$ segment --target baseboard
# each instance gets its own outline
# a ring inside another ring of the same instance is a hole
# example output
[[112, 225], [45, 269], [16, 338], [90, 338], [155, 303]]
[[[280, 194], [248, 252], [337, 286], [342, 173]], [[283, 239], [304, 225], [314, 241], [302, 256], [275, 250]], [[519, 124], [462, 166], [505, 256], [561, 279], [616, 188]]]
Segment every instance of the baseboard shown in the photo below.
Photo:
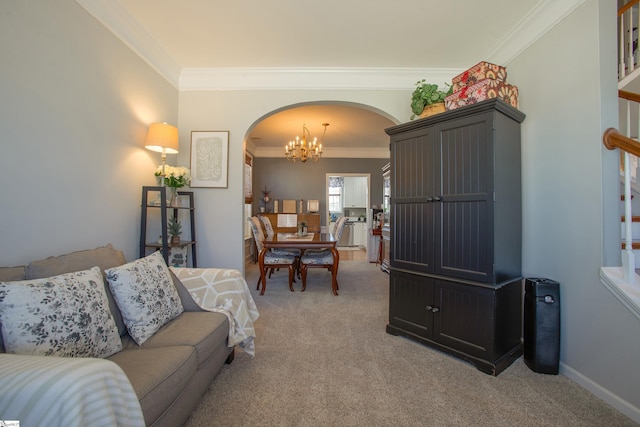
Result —
[[630, 403], [604, 388], [579, 372], [561, 362], [560, 365], [559, 373], [565, 376], [578, 384], [628, 417], [635, 422], [640, 423], [640, 408], [634, 406]]

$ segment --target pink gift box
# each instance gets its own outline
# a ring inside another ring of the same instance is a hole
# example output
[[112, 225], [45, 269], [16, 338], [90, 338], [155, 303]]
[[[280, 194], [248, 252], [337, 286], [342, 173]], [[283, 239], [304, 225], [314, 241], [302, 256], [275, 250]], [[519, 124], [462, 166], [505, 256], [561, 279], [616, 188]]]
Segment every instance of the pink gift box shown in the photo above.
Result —
[[471, 86], [467, 86], [460, 90], [450, 95], [445, 98], [445, 106], [447, 110], [453, 110], [465, 106], [474, 104], [488, 99], [497, 98], [501, 99], [515, 108], [519, 107], [518, 90], [517, 86], [512, 85], [499, 81], [491, 79], [485, 79]]
[[485, 79], [490, 79], [502, 82], [506, 82], [507, 76], [506, 68], [498, 65], [487, 62], [480, 62], [452, 79], [453, 92], [461, 90], [465, 87], [473, 85]]

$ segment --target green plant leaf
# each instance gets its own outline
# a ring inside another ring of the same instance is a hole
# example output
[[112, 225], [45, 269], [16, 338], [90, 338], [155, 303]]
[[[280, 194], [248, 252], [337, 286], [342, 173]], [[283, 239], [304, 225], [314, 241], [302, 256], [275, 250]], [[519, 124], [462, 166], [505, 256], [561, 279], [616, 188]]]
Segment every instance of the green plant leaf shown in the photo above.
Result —
[[410, 116], [412, 120], [416, 115], [420, 115], [426, 106], [444, 101], [447, 96], [452, 93], [453, 87], [445, 82], [445, 84], [448, 89], [447, 91], [440, 91], [438, 85], [434, 84], [426, 83], [425, 78], [415, 83], [415, 88], [412, 93], [411, 102], [411, 109], [414, 115]]

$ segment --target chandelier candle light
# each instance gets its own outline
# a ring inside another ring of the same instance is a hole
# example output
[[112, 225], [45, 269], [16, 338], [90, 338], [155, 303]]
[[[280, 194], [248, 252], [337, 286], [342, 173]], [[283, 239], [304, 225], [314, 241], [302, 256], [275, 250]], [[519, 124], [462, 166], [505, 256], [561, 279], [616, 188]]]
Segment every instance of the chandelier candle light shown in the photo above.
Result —
[[324, 130], [321, 141], [318, 143], [316, 138], [311, 139], [310, 133], [307, 127], [303, 124], [302, 139], [297, 135], [295, 141], [291, 141], [285, 145], [285, 157], [289, 160], [295, 161], [299, 160], [304, 163], [309, 159], [316, 161], [322, 156], [322, 144], [326, 130], [329, 123], [323, 123]]

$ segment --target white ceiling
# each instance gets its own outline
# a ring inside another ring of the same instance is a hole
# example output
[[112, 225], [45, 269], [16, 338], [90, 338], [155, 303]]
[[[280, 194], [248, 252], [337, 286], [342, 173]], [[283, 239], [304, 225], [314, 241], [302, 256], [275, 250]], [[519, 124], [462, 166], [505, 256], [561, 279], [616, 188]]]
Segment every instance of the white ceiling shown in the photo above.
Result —
[[240, 1], [184, 0], [117, 0], [181, 68], [226, 67], [371, 67], [434, 68], [466, 67], [472, 62], [489, 55], [506, 33], [544, 0], [400, 0], [396, 1], [366, 0], [246, 0]]
[[[394, 2], [379, 0], [249, 0], [237, 1], [203, 0], [75, 0], [180, 89], [201, 85], [203, 75], [215, 75], [215, 82], [237, 82], [233, 76], [242, 75], [241, 82], [251, 82], [247, 75], [259, 76], [267, 70], [289, 71], [280, 82], [292, 81], [290, 70], [302, 69], [315, 71], [364, 70], [362, 85], [385, 85], [389, 88], [411, 90], [417, 78], [446, 75], [452, 76], [482, 60], [504, 64], [585, 0], [399, 0]], [[322, 134], [322, 123], [329, 122], [324, 145], [330, 150], [353, 150], [358, 158], [366, 148], [388, 149], [388, 138], [383, 130], [395, 123], [382, 114], [356, 105], [329, 105], [320, 103], [277, 112], [257, 124], [249, 136], [249, 144], [255, 144], [256, 151], [273, 152], [301, 132], [302, 124], [306, 124], [313, 136]], [[314, 74], [309, 74], [310, 84], [319, 84]], [[375, 78], [380, 70], [388, 79]], [[370, 82], [365, 82], [367, 74], [372, 76]]]

